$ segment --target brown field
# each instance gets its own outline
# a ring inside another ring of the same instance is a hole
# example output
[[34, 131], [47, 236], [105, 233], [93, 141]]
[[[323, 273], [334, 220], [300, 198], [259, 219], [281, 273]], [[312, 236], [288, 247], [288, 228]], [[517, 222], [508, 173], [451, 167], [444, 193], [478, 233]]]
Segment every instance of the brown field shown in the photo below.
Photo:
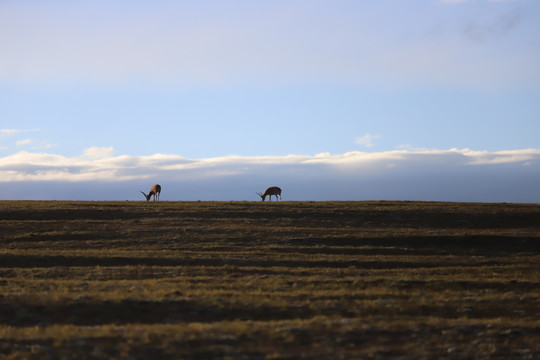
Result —
[[540, 205], [413, 202], [59, 202], [0, 201], [0, 359], [147, 359], [517, 359], [540, 359]]

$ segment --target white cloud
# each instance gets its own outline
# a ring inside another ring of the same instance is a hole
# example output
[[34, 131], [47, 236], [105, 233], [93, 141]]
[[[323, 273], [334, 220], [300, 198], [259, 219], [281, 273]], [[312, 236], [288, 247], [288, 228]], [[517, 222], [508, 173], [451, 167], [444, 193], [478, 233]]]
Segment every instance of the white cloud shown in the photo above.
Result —
[[373, 147], [373, 141], [379, 138], [381, 136], [377, 135], [366, 134], [365, 136], [359, 137], [356, 138], [355, 141], [358, 145], [361, 145], [367, 147]]
[[469, 149], [461, 150], [453, 149], [453, 151], [460, 152], [469, 157], [470, 158], [469, 165], [508, 164], [517, 163], [526, 164], [530, 161], [536, 161], [537, 157], [531, 155], [537, 153], [535, 149], [525, 150], [501, 151], [497, 152], [477, 151], [467, 150]]
[[[445, 164], [451, 166], [467, 166], [509, 164], [521, 164], [526, 163], [540, 165], [540, 150], [532, 149], [491, 152], [466, 149], [434, 150], [400, 150], [370, 153], [356, 151], [339, 154], [322, 153], [314, 155], [258, 156], [254, 157], [244, 156], [228, 156], [198, 159], [187, 159], [181, 156], [166, 154], [155, 154], [151, 156], [113, 156], [114, 151], [112, 147], [93, 147], [85, 150], [83, 156], [73, 157], [42, 153], [21, 152], [0, 158], [0, 171], [17, 174], [17, 179], [9, 176], [0, 178], [1, 182], [7, 182], [24, 179], [35, 181], [48, 180], [47, 174], [54, 174], [52, 178], [57, 178], [57, 174], [62, 173], [65, 181], [77, 181], [82, 178], [98, 180], [119, 181], [124, 178], [149, 177], [158, 174], [170, 177], [180, 177], [201, 178], [223, 173], [246, 174], [272, 168], [279, 169], [296, 167], [299, 171], [313, 165], [323, 165], [338, 169], [352, 169], [358, 171], [368, 170], [374, 173], [387, 167], [388, 163], [419, 166], [441, 163], [440, 168], [444, 169]], [[100, 174], [116, 173], [115, 177], [101, 177]]]
[[[84, 152], [93, 156], [67, 157], [53, 154], [21, 152], [0, 159], [0, 182], [10, 184], [0, 187], [0, 199], [16, 199], [20, 198], [41, 199], [53, 198], [106, 200], [119, 199], [139, 199], [139, 191], [154, 183], [160, 183], [164, 189], [164, 199], [205, 200], [250, 200], [252, 193], [271, 185], [282, 186], [287, 200], [343, 200], [386, 199], [471, 201], [540, 202], [538, 179], [540, 175], [540, 150], [536, 149], [491, 152], [462, 149], [415, 151], [400, 150], [370, 153], [357, 151], [340, 154], [321, 153], [314, 155], [263, 156], [259, 157], [229, 156], [200, 159], [187, 159], [179, 155], [159, 154], [148, 156], [113, 156], [113, 148], [95, 148]], [[66, 188], [72, 189], [71, 193], [61, 192]]]
[[106, 158], [111, 157], [114, 153], [114, 149], [111, 145], [110, 147], [93, 147], [86, 149], [83, 153], [83, 157], [93, 159]]

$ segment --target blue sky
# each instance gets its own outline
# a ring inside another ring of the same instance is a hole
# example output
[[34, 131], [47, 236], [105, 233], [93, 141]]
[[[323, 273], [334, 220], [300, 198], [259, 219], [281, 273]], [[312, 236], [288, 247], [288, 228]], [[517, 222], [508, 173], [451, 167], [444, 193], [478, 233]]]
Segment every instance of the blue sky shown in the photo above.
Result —
[[8, 1], [0, 1], [0, 183], [0, 199], [137, 199], [139, 189], [162, 182], [164, 199], [247, 200], [267, 185], [281, 185], [289, 200], [377, 199], [540, 202], [540, 1], [532, 0], [290, 1], [255, 2], [251, 1]]

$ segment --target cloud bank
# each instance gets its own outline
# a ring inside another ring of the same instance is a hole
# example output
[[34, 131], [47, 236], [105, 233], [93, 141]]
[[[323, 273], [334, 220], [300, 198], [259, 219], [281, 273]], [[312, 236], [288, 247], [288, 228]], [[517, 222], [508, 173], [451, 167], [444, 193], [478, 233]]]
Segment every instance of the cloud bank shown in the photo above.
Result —
[[189, 159], [178, 155], [156, 154], [149, 156], [114, 155], [114, 149], [93, 147], [77, 157], [67, 157], [53, 154], [22, 152], [0, 158], [0, 199], [71, 200], [143, 200], [138, 190], [146, 190], [155, 182], [163, 186], [162, 200], [257, 200], [256, 192], [273, 185], [282, 187], [284, 200], [415, 200], [513, 202], [540, 202], [540, 150], [532, 149], [491, 152], [463, 149], [410, 151], [402, 150], [375, 153], [355, 152], [331, 154], [246, 157], [233, 155], [213, 158]]

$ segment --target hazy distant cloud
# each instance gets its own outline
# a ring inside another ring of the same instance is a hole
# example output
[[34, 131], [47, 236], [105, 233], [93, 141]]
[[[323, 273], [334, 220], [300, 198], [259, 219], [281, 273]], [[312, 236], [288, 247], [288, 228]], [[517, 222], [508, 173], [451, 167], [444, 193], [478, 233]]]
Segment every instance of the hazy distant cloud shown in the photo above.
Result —
[[[400, 150], [374, 153], [354, 152], [339, 154], [322, 153], [315, 155], [264, 156], [258, 157], [232, 156], [198, 159], [188, 159], [178, 155], [156, 154], [149, 156], [113, 156], [113, 148], [94, 148], [86, 150], [84, 156], [68, 157], [53, 154], [21, 152], [0, 159], [0, 181], [10, 186], [0, 186], [0, 199], [15, 199], [19, 198], [42, 199], [50, 198], [107, 200], [118, 199], [139, 199], [139, 191], [154, 183], [160, 183], [164, 189], [164, 199], [205, 200], [256, 200], [254, 193], [272, 185], [282, 186], [287, 200], [337, 200], [387, 199], [470, 201], [497, 201], [540, 202], [538, 179], [540, 175], [540, 150], [531, 149], [491, 152], [462, 149], [415, 151]], [[64, 192], [68, 187], [73, 192]]]
[[58, 146], [58, 144], [44, 142], [40, 142], [33, 146], [33, 149], [50, 149]]
[[355, 138], [355, 142], [359, 145], [361, 145], [367, 147], [373, 147], [374, 143], [373, 145], [374, 140], [378, 139], [381, 136], [377, 135], [365, 134], [364, 136]]
[[0, 134], [11, 136], [21, 133], [34, 132], [40, 131], [40, 129], [0, 129]]
[[[0, 129], [0, 140], [16, 136], [16, 135], [25, 133], [34, 132], [40, 131], [40, 129]], [[16, 141], [16, 146], [22, 146], [32, 144], [33, 141], [30, 139], [24, 139]]]
[[53, 148], [57, 146], [56, 144], [52, 144], [45, 142], [40, 141], [36, 141], [32, 139], [26, 138], [28, 139], [17, 140], [15, 144], [17, 148], [18, 147], [28, 146], [32, 148], [33, 149], [49, 149]]
[[16, 129], [0, 129], [0, 132], [1, 134], [12, 135], [23, 131], [24, 130]]
[[33, 140], [29, 139], [25, 139], [23, 140], [19, 140], [16, 142], [16, 146], [20, 146], [29, 145], [33, 143]]
[[[15, 137], [20, 134], [23, 134], [33, 132], [37, 132], [41, 129], [0, 129], [0, 141], [10, 138]], [[36, 149], [41, 148], [45, 149], [53, 147], [55, 145], [43, 143], [39, 143], [29, 138], [17, 140], [16, 139], [15, 144], [16, 147], [20, 147], [33, 145], [32, 148]], [[6, 150], [10, 148], [9, 146], [0, 146], [0, 150]]]
[[455, 4], [473, 2], [482, 2], [480, 1], [489, 2], [510, 2], [525, 1], [529, 1], [527, 0], [441, 0], [441, 2], [451, 4]]
[[[495, 84], [502, 86], [516, 82], [535, 86], [540, 83], [540, 75], [537, 69], [538, 57], [534, 47], [524, 45], [518, 49], [519, 56], [498, 50], [495, 54], [471, 49], [457, 41], [421, 42], [414, 26], [409, 22], [423, 19], [404, 19], [389, 26], [386, 6], [370, 4], [380, 16], [373, 16], [371, 11], [362, 11], [366, 5], [350, 2], [337, 6], [330, 2], [297, 2], [279, 1], [266, 5], [239, 7], [238, 11], [231, 11], [219, 2], [204, 5], [167, 2], [148, 11], [140, 7], [122, 8], [121, 15], [115, 4], [99, 4], [91, 2], [75, 2], [69, 5], [44, 2], [32, 4], [15, 2], [0, 5], [0, 32], [11, 35], [0, 38], [0, 80], [28, 83], [93, 83], [111, 85], [142, 81], [161, 86], [230, 86], [253, 83], [265, 85], [300, 83], [347, 83], [386, 86], [441, 83], [491, 88]], [[514, 15], [490, 23], [466, 24], [464, 32], [473, 38], [482, 39], [491, 31], [499, 32], [516, 26], [520, 18]], [[393, 12], [399, 13], [403, 5], [396, 1]], [[424, 24], [428, 28], [434, 25], [430, 20]], [[225, 16], [220, 10], [229, 11]]]
[[461, 3], [469, 2], [472, 0], [441, 0], [441, 2], [446, 3], [452, 4]]
[[518, 11], [512, 11], [500, 14], [498, 17], [491, 19], [481, 21], [476, 19], [471, 19], [462, 26], [462, 30], [467, 39], [478, 42], [502, 36], [510, 32], [520, 25], [523, 19], [523, 14]]
[[429, 149], [424, 147], [416, 147], [410, 144], [401, 144], [396, 147], [396, 149], [401, 150], [403, 150], [415, 152], [422, 152], [429, 151]]

